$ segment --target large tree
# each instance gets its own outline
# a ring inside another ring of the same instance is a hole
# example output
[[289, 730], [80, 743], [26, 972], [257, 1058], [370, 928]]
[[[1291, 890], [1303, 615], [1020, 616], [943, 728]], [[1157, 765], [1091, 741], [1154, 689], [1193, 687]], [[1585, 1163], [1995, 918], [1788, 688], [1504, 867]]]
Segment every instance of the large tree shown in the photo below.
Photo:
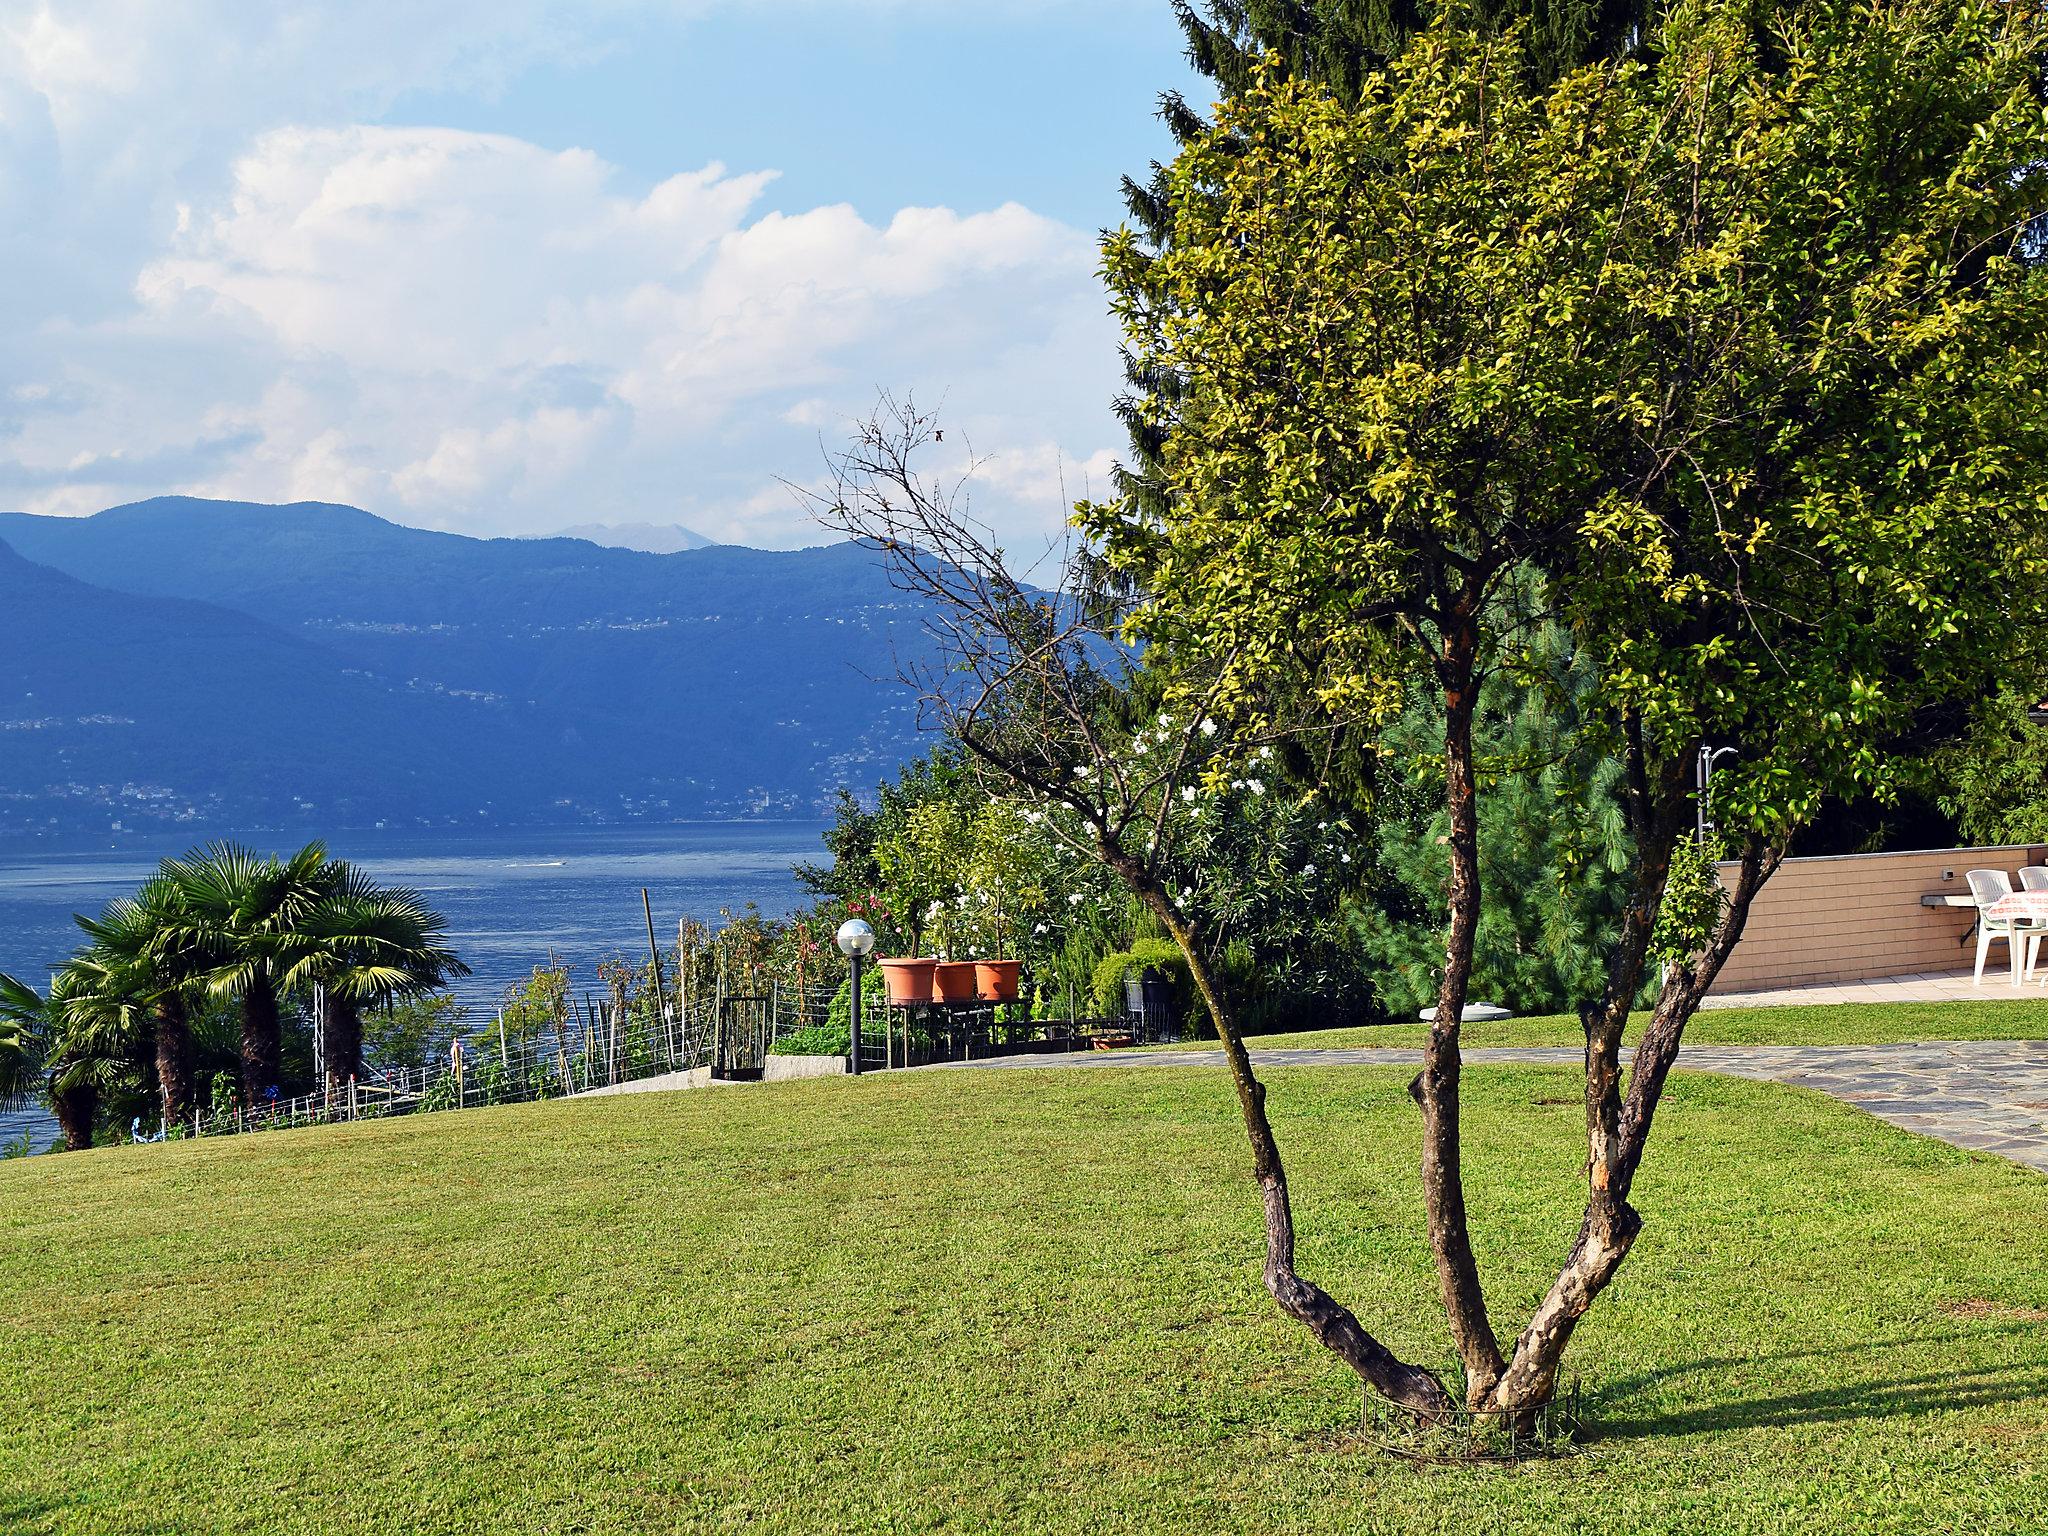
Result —
[[80, 985], [102, 1010], [133, 1013], [138, 1033], [148, 1039], [153, 1055], [162, 1116], [167, 1123], [184, 1119], [194, 1107], [194, 1051], [190, 1018], [203, 982], [203, 960], [182, 938], [183, 917], [177, 885], [161, 876], [146, 881], [134, 897], [114, 900], [95, 918], [76, 919], [91, 941], [73, 963]]
[[[1169, 240], [1113, 239], [1107, 266], [1140, 376], [1173, 381], [1139, 403], [1158, 469], [1153, 493], [1095, 512], [1092, 529], [1146, 595], [1132, 627], [1215, 708], [1257, 719], [1264, 699], [1313, 689], [1330, 703], [1385, 714], [1421, 691], [1440, 720], [1449, 908], [1438, 1009], [1417, 1083], [1430, 1237], [1471, 1407], [1517, 1414], [1547, 1398], [1572, 1328], [1617, 1269], [1641, 1224], [1628, 1196], [1683, 1028], [1740, 933], [1751, 900], [1824, 795], [1887, 791], [1896, 768], [1887, 749], [1922, 709], [1987, 690], [2041, 604], [2040, 538], [2020, 509], [2048, 506], [2043, 378], [2048, 289], [2022, 258], [2044, 200], [2039, 7], [1928, 0], [1836, 4], [1676, 7], [1651, 38], [1657, 64], [1600, 63], [1545, 86], [1519, 44], [1451, 17], [1421, 36], [1351, 103], [1274, 73], [1225, 104], [1168, 171]], [[1598, 999], [1586, 1005], [1587, 1211], [1557, 1282], [1508, 1349], [1494, 1333], [1466, 1221], [1460, 1151], [1458, 1035], [1481, 910], [1473, 710], [1487, 676], [1512, 665], [1530, 625], [1566, 623], [1600, 682], [1594, 721], [1625, 770], [1631, 889]], [[1735, 844], [1726, 902], [1666, 984], [1624, 1089], [1620, 1048], [1688, 813], [1688, 768], [1701, 742], [1738, 748], [1715, 805]], [[1382, 1391], [1390, 1377], [1365, 1331], [1306, 1314], [1275, 1293]], [[1260, 1168], [1269, 1208], [1286, 1190], [1276, 1165]]]
[[[1983, 693], [2010, 666], [2016, 638], [2045, 616], [2040, 512], [2048, 507], [2048, 288], [2023, 258], [2043, 201], [2040, 8], [1960, 0], [1680, 7], [1650, 37], [1655, 63], [1604, 61], [1546, 83], [1520, 43], [1451, 16], [1421, 35], [1351, 102], [1277, 71], [1225, 103], [1169, 170], [1170, 240], [1112, 239], [1105, 264], [1140, 375], [1171, 382], [1139, 402], [1157, 476], [1084, 520], [1115, 575], [1042, 595], [1019, 581], [962, 504], [908, 467], [936, 429], [914, 410], [883, 415], [844, 458], [825, 519], [872, 542], [942, 614], [950, 668], [918, 679], [943, 722], [992, 781], [1033, 797], [1132, 889], [1183, 949], [1224, 1044], [1262, 1193], [1270, 1293], [1376, 1391], [1431, 1416], [1453, 1403], [1434, 1373], [1393, 1356], [1351, 1310], [1297, 1269], [1288, 1178], [1208, 921], [1182, 881], [1186, 817], [1271, 743], [1326, 741], [1415, 707], [1436, 725], [1448, 880], [1442, 972], [1416, 1096], [1428, 1232], [1468, 1407], [1521, 1423], [1548, 1399], [1574, 1327], [1619, 1268], [1642, 1224], [1630, 1193], [1684, 1028], [1741, 933], [1752, 900], [1825, 795], [1890, 791], [1897, 743], [1925, 711]], [[1593, 679], [1581, 720], [1621, 765], [1626, 897], [1586, 1028], [1587, 1204], [1556, 1280], [1511, 1344], [1495, 1333], [1465, 1212], [1458, 1042], [1482, 911], [1475, 711], [1488, 679], [1526, 667], [1531, 637], [1562, 624]], [[1701, 744], [1736, 747], [1714, 805], [1731, 843], [1724, 890], [1671, 888], [1690, 814], [1689, 769]], [[1621, 1028], [1658, 955], [1675, 957], [1626, 1080]], [[1131, 707], [1129, 638], [1174, 689], [1156, 727]]]
[[366, 1008], [426, 995], [470, 971], [446, 942], [446, 921], [410, 889], [379, 886], [356, 867], [340, 864], [331, 890], [301, 923], [301, 976], [324, 989], [326, 1016], [324, 1043], [325, 1090], [340, 1094], [363, 1070], [363, 1012]]
[[329, 858], [323, 844], [312, 843], [283, 859], [261, 855], [239, 845], [220, 841], [181, 859], [165, 860], [160, 873], [176, 894], [177, 925], [167, 941], [202, 967], [208, 992], [238, 1002], [242, 1013], [242, 1062], [244, 1089], [252, 1105], [276, 1093], [281, 1073], [280, 1003], [285, 992], [309, 981], [318, 952], [306, 925], [342, 884], [346, 868]]

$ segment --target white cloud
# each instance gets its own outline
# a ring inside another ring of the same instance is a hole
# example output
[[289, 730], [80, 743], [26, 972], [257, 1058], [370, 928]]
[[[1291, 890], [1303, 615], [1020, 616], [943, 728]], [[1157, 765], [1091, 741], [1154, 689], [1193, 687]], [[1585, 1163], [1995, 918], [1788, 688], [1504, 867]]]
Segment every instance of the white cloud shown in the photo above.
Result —
[[[42, 339], [47, 375], [15, 382], [16, 466], [30, 506], [73, 511], [172, 486], [123, 484], [105, 450], [117, 421], [124, 451], [174, 473], [175, 489], [248, 497], [352, 500], [409, 521], [476, 531], [542, 531], [589, 519], [695, 519], [717, 536], [780, 544], [812, 537], [776, 476], [815, 477], [819, 447], [883, 387], [938, 397], [991, 461], [979, 510], [1007, 532], [1053, 530], [1063, 514], [1057, 464], [1100, 484], [1107, 467], [1115, 354], [1088, 236], [1013, 204], [975, 213], [909, 208], [876, 225], [846, 206], [754, 215], [767, 173], [733, 174], [714, 164], [636, 191], [596, 155], [449, 129], [360, 127], [271, 130], [237, 159], [223, 194], [186, 210], [136, 277], [128, 311]], [[36, 390], [70, 405], [38, 410]]]

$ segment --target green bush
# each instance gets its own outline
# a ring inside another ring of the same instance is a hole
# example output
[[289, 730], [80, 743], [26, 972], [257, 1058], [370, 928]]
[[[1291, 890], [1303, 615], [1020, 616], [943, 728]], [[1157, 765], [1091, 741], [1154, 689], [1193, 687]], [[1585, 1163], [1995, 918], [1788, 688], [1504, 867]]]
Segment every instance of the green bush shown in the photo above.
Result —
[[1097, 1017], [1121, 1017], [1125, 1010], [1125, 981], [1152, 970], [1171, 985], [1183, 1026], [1191, 1032], [1207, 1032], [1208, 1021], [1185, 958], [1176, 942], [1161, 938], [1141, 938], [1134, 941], [1130, 949], [1107, 955], [1095, 965], [1091, 981], [1090, 1004]]
[[[851, 1024], [850, 1017], [851, 985], [850, 978], [841, 982], [828, 1007], [825, 1030], [836, 1031], [841, 1042], [838, 1048], [842, 1054], [847, 1050]], [[879, 1018], [882, 1010], [886, 1005], [886, 983], [879, 965], [870, 965], [863, 974], [863, 1022]]]
[[793, 1055], [846, 1056], [850, 1050], [850, 1021], [835, 1028], [831, 1025], [811, 1026], [780, 1036], [769, 1046], [772, 1054]]

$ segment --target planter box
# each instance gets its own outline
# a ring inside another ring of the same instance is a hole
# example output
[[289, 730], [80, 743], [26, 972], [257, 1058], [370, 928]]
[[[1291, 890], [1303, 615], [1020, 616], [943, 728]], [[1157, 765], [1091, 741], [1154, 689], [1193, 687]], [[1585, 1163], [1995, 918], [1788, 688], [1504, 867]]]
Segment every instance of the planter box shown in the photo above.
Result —
[[1021, 963], [1014, 960], [1002, 961], [982, 961], [976, 963], [976, 987], [980, 1000], [990, 1002], [1011, 1002], [1017, 1000], [1020, 991]]
[[969, 961], [955, 961], [936, 964], [933, 978], [933, 999], [942, 1003], [965, 1003], [976, 1001], [976, 963]]
[[762, 1081], [769, 1082], [800, 1080], [846, 1074], [849, 1068], [846, 1057], [839, 1055], [779, 1055], [771, 1052], [765, 1059]]
[[892, 1006], [905, 1006], [927, 1003], [933, 1000], [933, 980], [937, 962], [931, 959], [913, 958], [882, 959], [879, 964], [885, 980], [888, 1003]]

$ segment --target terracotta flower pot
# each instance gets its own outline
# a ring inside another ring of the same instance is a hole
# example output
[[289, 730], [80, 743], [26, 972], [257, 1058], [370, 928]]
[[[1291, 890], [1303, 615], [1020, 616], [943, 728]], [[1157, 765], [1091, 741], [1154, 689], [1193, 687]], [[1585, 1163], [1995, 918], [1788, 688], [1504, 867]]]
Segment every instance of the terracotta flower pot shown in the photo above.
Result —
[[893, 958], [880, 960], [879, 964], [885, 980], [888, 1003], [892, 1006], [906, 1006], [932, 1002], [936, 960], [921, 958]]
[[978, 994], [981, 1001], [998, 1002], [1014, 1001], [1019, 997], [1021, 962], [1014, 960], [977, 961], [976, 969]]
[[933, 999], [941, 1003], [963, 1003], [976, 1001], [976, 963], [969, 961], [938, 962], [933, 973]]

